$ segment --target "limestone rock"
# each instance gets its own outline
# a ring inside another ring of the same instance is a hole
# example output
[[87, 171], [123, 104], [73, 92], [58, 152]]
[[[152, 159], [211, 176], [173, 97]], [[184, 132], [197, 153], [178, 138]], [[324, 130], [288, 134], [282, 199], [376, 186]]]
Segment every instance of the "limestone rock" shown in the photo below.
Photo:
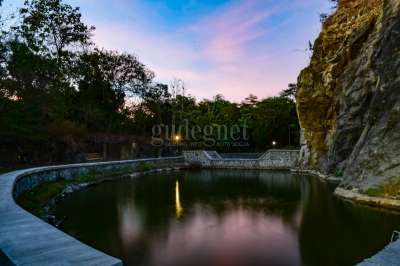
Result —
[[349, 1], [341, 0], [337, 11], [325, 21], [321, 34], [314, 44], [313, 55], [309, 66], [302, 71], [298, 79], [297, 106], [301, 127], [304, 132], [305, 154], [310, 156], [303, 156], [303, 164], [327, 174], [343, 175], [344, 180], [340, 186], [348, 188], [359, 188], [362, 192], [371, 187], [379, 187], [389, 180], [400, 179], [400, 0], [359, 0]]

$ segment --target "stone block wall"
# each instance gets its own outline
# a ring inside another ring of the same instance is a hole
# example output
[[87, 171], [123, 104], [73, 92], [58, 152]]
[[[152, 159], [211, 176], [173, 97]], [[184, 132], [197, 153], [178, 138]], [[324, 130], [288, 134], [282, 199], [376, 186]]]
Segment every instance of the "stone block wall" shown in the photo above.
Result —
[[89, 163], [60, 166], [55, 166], [36, 168], [31, 169], [27, 171], [22, 175], [18, 176], [15, 182], [13, 193], [14, 199], [26, 191], [30, 190], [43, 183], [56, 181], [60, 179], [71, 180], [78, 176], [94, 171], [104, 173], [122, 170], [125, 168], [130, 168], [134, 169], [134, 167], [144, 163], [151, 164], [158, 168], [170, 166], [181, 163], [184, 163], [184, 157], [174, 157], [170, 158], [165, 158], [145, 159], [96, 163]]
[[[185, 158], [188, 163], [199, 165], [206, 168], [216, 168], [239, 169], [290, 169], [296, 167], [299, 156], [299, 150], [270, 150], [265, 153], [260, 157], [256, 159], [227, 158], [225, 158], [214, 156], [213, 157], [209, 156], [210, 151], [198, 150], [196, 151], [185, 151], [183, 154]], [[212, 150], [212, 154], [219, 154]]]

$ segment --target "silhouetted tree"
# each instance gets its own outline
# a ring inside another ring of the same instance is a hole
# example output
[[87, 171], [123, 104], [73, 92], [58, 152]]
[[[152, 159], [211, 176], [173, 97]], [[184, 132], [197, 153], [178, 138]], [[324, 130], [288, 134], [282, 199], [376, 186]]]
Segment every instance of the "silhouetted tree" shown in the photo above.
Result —
[[91, 44], [91, 32], [96, 28], [85, 25], [81, 20], [81, 14], [78, 7], [74, 8], [68, 4], [64, 4], [61, 0], [26, 0], [23, 8], [20, 9], [22, 23], [19, 29], [22, 35], [25, 39], [29, 47], [42, 53], [49, 53], [54, 56], [59, 60], [67, 58], [78, 48], [87, 46]]
[[288, 88], [283, 90], [280, 94], [280, 97], [287, 98], [292, 99], [290, 100], [295, 100], [296, 95], [297, 91], [297, 84], [291, 83], [289, 85], [288, 83]]
[[244, 101], [242, 101], [241, 105], [244, 106], [254, 106], [256, 105], [258, 101], [258, 97], [252, 94], [251, 94], [247, 97], [246, 97]]

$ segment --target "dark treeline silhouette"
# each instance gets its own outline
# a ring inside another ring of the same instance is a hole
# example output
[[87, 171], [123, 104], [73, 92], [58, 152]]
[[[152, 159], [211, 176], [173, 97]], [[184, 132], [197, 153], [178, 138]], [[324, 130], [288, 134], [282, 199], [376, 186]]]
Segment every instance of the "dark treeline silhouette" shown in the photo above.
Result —
[[298, 125], [293, 96], [295, 85], [280, 96], [259, 101], [255, 96], [250, 96], [241, 104], [229, 102], [219, 95], [212, 100], [205, 100], [197, 103], [193, 97], [184, 95], [183, 84], [169, 86], [153, 82], [155, 75], [135, 55], [98, 49], [90, 37], [96, 28], [83, 24], [79, 9], [64, 3], [60, 0], [27, 0], [11, 23], [4, 23], [5, 18], [0, 18], [1, 35], [0, 40], [0, 166], [15, 165], [15, 166], [51, 163], [84, 161], [88, 154], [98, 154], [105, 159], [120, 159], [171, 153], [174, 149], [165, 149], [161, 152], [149, 144], [153, 125], [161, 123], [167, 125], [180, 123], [185, 119], [196, 125], [217, 124], [248, 124], [250, 134], [248, 151], [259, 151], [271, 147], [271, 140], [277, 140], [280, 146], [298, 145], [296, 133]]

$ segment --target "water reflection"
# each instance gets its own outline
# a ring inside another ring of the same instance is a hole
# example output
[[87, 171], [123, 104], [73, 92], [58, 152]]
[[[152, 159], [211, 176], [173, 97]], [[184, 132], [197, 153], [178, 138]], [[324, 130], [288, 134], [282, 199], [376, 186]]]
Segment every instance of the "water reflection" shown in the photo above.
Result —
[[180, 200], [179, 183], [180, 182], [176, 181], [175, 190], [175, 204], [176, 212], [176, 216], [178, 219], [182, 216], [183, 212], [183, 208], [182, 208]]
[[[272, 265], [296, 265], [300, 258], [296, 235], [291, 233], [290, 227], [281, 217], [273, 215], [267, 220], [265, 214], [243, 207], [228, 211], [222, 217], [217, 217], [207, 208], [197, 205], [192, 212], [196, 213], [183, 223], [172, 223], [164, 241], [152, 241], [149, 265]], [[288, 254], [282, 257], [283, 250], [294, 250]]]
[[111, 255], [122, 258], [125, 265], [327, 265], [353, 265], [382, 248], [389, 238], [391, 233], [400, 223], [399, 216], [360, 208], [355, 208], [335, 199], [331, 193], [333, 188], [312, 178], [293, 175], [285, 172], [222, 170], [218, 171], [190, 171], [181, 173], [178, 180], [176, 174], [162, 174], [104, 184], [75, 194], [65, 199], [57, 208], [57, 216], [68, 216], [61, 228], [83, 241]]

